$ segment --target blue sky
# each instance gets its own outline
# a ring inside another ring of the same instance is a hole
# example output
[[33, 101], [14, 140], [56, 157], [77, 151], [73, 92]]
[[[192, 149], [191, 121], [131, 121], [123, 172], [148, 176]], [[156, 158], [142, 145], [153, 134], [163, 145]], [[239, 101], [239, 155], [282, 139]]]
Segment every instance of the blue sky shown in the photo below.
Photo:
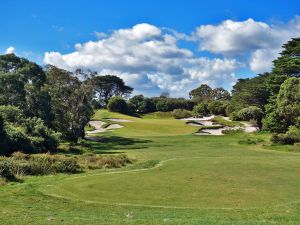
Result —
[[187, 90], [203, 83], [230, 88], [237, 78], [254, 75], [270, 69], [270, 63], [280, 50], [281, 45], [292, 37], [300, 35], [300, 19], [297, 15], [300, 11], [300, 1], [270, 1], [193, 1], [189, 0], [181, 1], [177, 0], [151, 1], [140, 0], [122, 1], [56, 0], [32, 1], [13, 0], [1, 2], [0, 27], [0, 52], [5, 53], [10, 46], [9, 52], [14, 52], [18, 55], [30, 58], [40, 64], [49, 63], [71, 70], [78, 66], [85, 68], [90, 67], [100, 73], [116, 73], [136, 89], [136, 93], [143, 93], [147, 95], [153, 95], [158, 94], [162, 91], [168, 91], [175, 96], [186, 96]]

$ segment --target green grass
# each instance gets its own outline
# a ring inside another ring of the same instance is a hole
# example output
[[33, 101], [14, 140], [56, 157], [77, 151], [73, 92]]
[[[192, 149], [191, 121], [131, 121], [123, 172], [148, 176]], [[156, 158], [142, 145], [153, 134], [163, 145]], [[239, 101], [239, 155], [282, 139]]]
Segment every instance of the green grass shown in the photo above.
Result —
[[[238, 134], [219, 136], [198, 136], [190, 135], [199, 128], [187, 125], [183, 122], [169, 118], [153, 118], [152, 116], [140, 118], [102, 111], [96, 112], [95, 119], [108, 118], [120, 118], [132, 120], [134, 123], [123, 123], [124, 128], [102, 134], [102, 141], [97, 143], [91, 143], [93, 152], [100, 154], [125, 154], [137, 163], [120, 169], [108, 170], [94, 170], [86, 173], [73, 175], [61, 175], [38, 177], [27, 177], [23, 183], [13, 183], [0, 187], [0, 208], [1, 224], [187, 224], [220, 224], [224, 225], [235, 224], [249, 225], [268, 224], [299, 224], [300, 218], [300, 154], [293, 150], [298, 146], [273, 146], [269, 144], [269, 134], [264, 133], [248, 134]], [[247, 140], [259, 140], [254, 143]]]
[[212, 120], [212, 121], [222, 125], [225, 126], [232, 127], [237, 126], [241, 126], [242, 124], [240, 122], [236, 121], [229, 121], [224, 119], [220, 116], [215, 116]]
[[96, 112], [94, 119], [101, 120], [105, 119], [112, 118], [124, 119], [134, 121], [131, 123], [124, 123], [116, 122], [126, 127], [122, 129], [115, 130], [110, 135], [130, 137], [141, 136], [164, 136], [185, 135], [190, 134], [196, 132], [197, 128], [191, 126], [187, 126], [184, 121], [176, 120], [171, 117], [167, 116], [169, 113], [161, 113], [165, 116], [158, 116], [162, 114], [153, 113], [148, 116], [144, 116], [144, 118], [134, 117], [126, 115], [115, 113], [109, 112], [106, 110], [101, 110]]
[[94, 131], [96, 128], [93, 126], [89, 124], [85, 126], [85, 131]]
[[142, 115], [143, 118], [146, 119], [169, 119], [173, 118], [172, 112], [152, 112], [154, 113], [150, 113]]

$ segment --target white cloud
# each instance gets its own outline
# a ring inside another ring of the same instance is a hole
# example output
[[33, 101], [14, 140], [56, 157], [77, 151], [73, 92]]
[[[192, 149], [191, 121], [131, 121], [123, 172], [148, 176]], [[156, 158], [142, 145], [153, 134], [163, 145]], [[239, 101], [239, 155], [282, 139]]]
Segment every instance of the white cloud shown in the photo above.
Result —
[[[250, 19], [243, 21], [226, 20], [217, 25], [201, 25], [190, 36], [169, 28], [161, 28], [145, 23], [136, 25], [131, 28], [116, 30], [109, 34], [100, 32], [94, 32], [98, 40], [75, 44], [75, 51], [68, 54], [62, 54], [58, 52], [46, 52], [44, 56], [44, 63], [52, 64], [65, 69], [72, 70], [79, 68], [95, 70], [100, 74], [114, 74], [119, 76], [136, 89], [138, 93], [150, 93], [162, 91], [168, 91], [174, 96], [186, 96], [189, 91], [202, 83], [206, 83], [214, 87], [219, 86], [230, 88], [236, 81], [236, 71], [240, 68], [248, 69], [256, 73], [268, 72], [272, 66], [272, 61], [277, 57], [281, 50], [281, 46], [293, 37], [300, 37], [300, 17], [296, 17], [287, 23], [277, 24], [270, 24]], [[198, 44], [201, 56], [201, 50], [210, 52], [209, 58], [197, 56], [189, 49], [180, 47], [178, 41], [192, 41]]]
[[128, 83], [136, 88], [139, 93], [145, 89], [154, 88], [170, 92], [175, 96], [186, 96], [189, 90], [203, 83], [208, 83], [214, 86], [232, 82], [235, 80], [234, 71], [240, 66], [235, 59], [212, 59], [201, 57], [197, 57], [188, 49], [178, 47], [177, 42], [177, 37], [171, 34], [165, 32], [159, 28], [149, 24], [137, 24], [131, 28], [116, 30], [106, 37], [102, 34], [100, 40], [87, 42], [82, 44], [76, 44], [74, 52], [67, 54], [62, 54], [58, 52], [46, 52], [44, 58], [45, 64], [52, 64], [65, 69], [72, 70], [79, 68], [95, 70], [100, 74], [115, 74], [121, 77]]
[[102, 32], [94, 32], [95, 36], [99, 39], [100, 39], [104, 38], [108, 36], [106, 33]]
[[11, 46], [7, 48], [5, 54], [10, 54], [15, 53], [15, 49], [16, 50], [13, 46]]
[[276, 40], [272, 32], [272, 28], [268, 24], [261, 22], [257, 22], [252, 19], [248, 19], [248, 20], [240, 22], [237, 21], [227, 20], [216, 26], [212, 25], [203, 25], [197, 28], [194, 34], [195, 39], [200, 40], [200, 49], [210, 51], [214, 53], [229, 54], [238, 54], [243, 53], [250, 50], [262, 48], [267, 48], [271, 46]]
[[272, 61], [277, 57], [281, 50], [282, 45], [292, 38], [300, 36], [300, 17], [297, 16], [287, 23], [279, 24], [269, 24], [262, 22], [260, 22], [250, 19], [243, 21], [236, 21], [228, 20], [224, 21], [218, 25], [203, 25], [197, 28], [192, 36], [194, 41], [199, 42], [199, 49], [202, 51], [208, 51], [217, 54], [221, 54], [225, 56], [238, 57], [249, 56], [249, 66], [251, 70], [257, 73], [265, 72], [270, 70], [272, 66]]
[[273, 60], [278, 57], [280, 51], [281, 51], [280, 47], [279, 49], [259, 49], [253, 52], [250, 59], [249, 65], [251, 70], [257, 72], [255, 73], [260, 73], [269, 72], [272, 67], [273, 64], [272, 61]]

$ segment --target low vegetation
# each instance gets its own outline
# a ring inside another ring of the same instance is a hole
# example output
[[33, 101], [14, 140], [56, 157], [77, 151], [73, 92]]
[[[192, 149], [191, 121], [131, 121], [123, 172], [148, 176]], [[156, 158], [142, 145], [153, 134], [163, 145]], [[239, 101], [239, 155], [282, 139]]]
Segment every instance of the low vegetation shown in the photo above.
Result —
[[42, 154], [25, 154], [20, 152], [16, 152], [10, 157], [0, 157], [0, 177], [4, 178], [7, 181], [17, 181], [21, 180], [24, 176], [33, 175], [45, 175], [61, 173], [69, 173], [69, 174], [82, 172], [87, 169], [103, 169], [120, 168], [132, 163], [132, 161], [127, 156], [122, 154], [118, 155], [96, 155], [92, 153], [81, 155], [73, 156]]
[[192, 116], [192, 113], [190, 111], [183, 109], [174, 109], [172, 112], [172, 116], [176, 119], [180, 119], [187, 118]]
[[241, 126], [241, 123], [237, 121], [235, 121], [227, 120], [220, 116], [216, 116], [210, 120], [212, 121], [212, 122], [223, 125], [223, 126], [230, 127]]
[[75, 158], [71, 157], [68, 157], [60, 155], [54, 155], [42, 154], [30, 155], [17, 152], [10, 157], [4, 157], [0, 158], [0, 176], [10, 181], [15, 181], [26, 175], [44, 175], [60, 173], [76, 173], [81, 172], [81, 168]]

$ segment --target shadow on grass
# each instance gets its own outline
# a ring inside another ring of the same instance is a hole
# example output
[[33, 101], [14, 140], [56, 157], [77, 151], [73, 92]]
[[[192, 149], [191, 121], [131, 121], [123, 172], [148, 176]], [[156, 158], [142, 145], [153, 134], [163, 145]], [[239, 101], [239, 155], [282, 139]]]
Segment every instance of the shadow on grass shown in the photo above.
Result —
[[127, 149], [125, 150], [132, 149], [138, 149], [149, 148], [145, 144], [152, 142], [151, 140], [146, 140], [134, 138], [128, 138], [116, 136], [106, 136], [104, 137], [89, 137], [91, 148], [94, 153], [103, 154], [109, 154], [122, 153], [119, 151], [112, 151], [114, 150], [118, 150]]

